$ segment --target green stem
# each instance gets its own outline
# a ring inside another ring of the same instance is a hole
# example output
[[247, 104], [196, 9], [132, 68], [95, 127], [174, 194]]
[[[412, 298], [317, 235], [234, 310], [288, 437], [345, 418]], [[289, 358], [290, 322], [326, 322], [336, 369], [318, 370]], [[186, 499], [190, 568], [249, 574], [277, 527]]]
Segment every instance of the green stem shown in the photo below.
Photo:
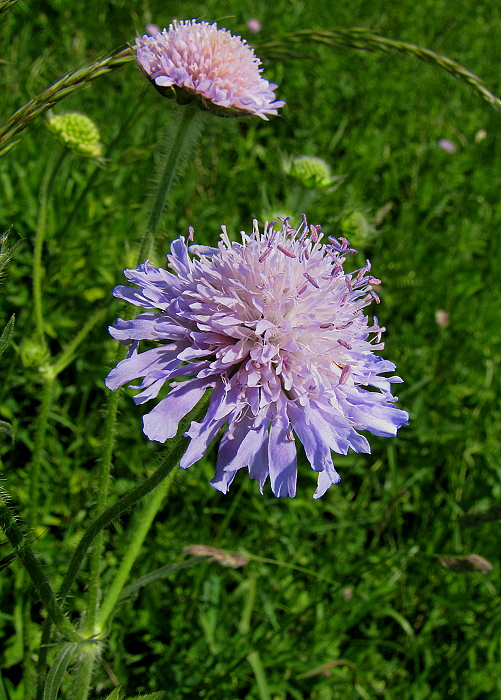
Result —
[[53, 591], [38, 560], [33, 553], [13, 515], [5, 502], [5, 496], [1, 493], [0, 500], [0, 525], [20, 561], [26, 570], [34, 586], [37, 593], [47, 612], [50, 619], [64, 638], [73, 641], [80, 641], [80, 637], [63, 613], [57, 601]]
[[40, 208], [36, 227], [32, 274], [34, 311], [37, 335], [39, 341], [44, 343], [43, 303], [42, 305], [42, 255], [47, 226], [47, 218], [50, 200], [51, 195], [55, 178], [68, 152], [66, 148], [61, 148], [53, 159], [49, 160], [46, 167], [42, 181], [40, 192]]
[[133, 535], [127, 547], [126, 554], [122, 561], [100, 610], [97, 622], [97, 633], [103, 630], [120, 597], [131, 570], [141, 550], [142, 545], [161, 506], [167, 494], [170, 483], [168, 483], [166, 489], [163, 484], [159, 485], [145, 504], [142, 511], [135, 517], [132, 525]]
[[148, 222], [143, 237], [138, 260], [138, 264], [144, 262], [154, 251], [154, 240], [169, 193], [182, 164], [184, 159], [188, 156], [200, 132], [203, 113], [194, 102], [181, 108], [175, 118], [177, 122], [172, 129], [167, 130], [164, 147], [165, 151], [165, 162], [163, 166]]
[[[110, 396], [105, 424], [105, 439], [100, 467], [98, 487], [97, 513], [100, 515], [105, 511], [107, 504], [115, 431], [116, 418], [120, 393], [116, 392]], [[91, 636], [96, 634], [96, 621], [101, 597], [100, 582], [100, 575], [104, 545], [104, 534], [102, 530], [96, 537], [93, 544], [90, 566], [89, 598], [85, 621], [84, 632], [85, 636]]]
[[58, 374], [70, 364], [73, 359], [75, 351], [96, 324], [102, 319], [106, 312], [104, 308], [94, 313], [82, 329], [65, 349], [53, 365], [47, 368], [43, 386], [42, 399], [37, 420], [35, 440], [31, 461], [28, 466], [29, 474], [29, 512], [27, 518], [27, 523], [30, 529], [35, 524], [38, 513], [41, 459], [44, 447], [49, 415], [52, 404], [55, 382]]
[[49, 415], [52, 404], [55, 382], [55, 377], [49, 377], [44, 380], [42, 398], [36, 424], [36, 432], [34, 446], [30, 463], [28, 464], [27, 471], [29, 475], [29, 510], [27, 516], [27, 523], [30, 530], [36, 522], [38, 515], [38, 505], [40, 486], [40, 478], [41, 460], [44, 447]]
[[[138, 526], [134, 531], [132, 540], [127, 548], [127, 553], [122, 561], [96, 619], [99, 602], [99, 572], [103, 541], [103, 530], [99, 533], [94, 541], [91, 559], [91, 576], [89, 610], [86, 617], [85, 636], [98, 635], [103, 630], [119, 599], [146, 536], [166, 494], [166, 490], [160, 484], [156, 489], [136, 521]], [[87, 700], [89, 693], [95, 664], [99, 651], [99, 645], [95, 643], [82, 646], [77, 671], [74, 678], [73, 700]]]
[[[78, 574], [88, 549], [98, 534], [106, 527], [150, 493], [168, 476], [178, 463], [186, 448], [188, 441], [183, 434], [191, 421], [189, 417], [183, 421], [178, 435], [170, 441], [170, 448], [166, 450], [158, 468], [151, 476], [123, 497], [93, 521], [82, 537], [74, 553], [58, 594], [59, 599], [64, 602]], [[201, 409], [192, 420], [200, 419], [206, 412], [208, 399], [201, 402]]]
[[109, 311], [109, 307], [102, 307], [93, 313], [87, 322], [63, 351], [53, 364], [47, 370], [47, 377], [56, 377], [73, 361], [75, 351], [88, 335], [91, 331], [105, 316]]

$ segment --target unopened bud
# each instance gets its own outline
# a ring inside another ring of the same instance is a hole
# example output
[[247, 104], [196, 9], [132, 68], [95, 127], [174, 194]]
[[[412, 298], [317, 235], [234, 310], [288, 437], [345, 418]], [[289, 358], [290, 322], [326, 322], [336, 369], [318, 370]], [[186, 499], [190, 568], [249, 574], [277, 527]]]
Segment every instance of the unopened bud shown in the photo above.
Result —
[[357, 247], [362, 247], [372, 240], [376, 236], [378, 232], [365, 215], [359, 211], [351, 210], [342, 217], [340, 225], [343, 236], [349, 239], [352, 244]]
[[325, 189], [329, 187], [333, 184], [334, 180], [331, 173], [329, 165], [322, 159], [317, 157], [304, 155], [296, 158], [291, 162], [289, 171], [290, 175], [298, 180], [306, 187], [310, 189]]
[[100, 136], [98, 128], [92, 120], [83, 114], [75, 112], [70, 112], [58, 115], [51, 115], [48, 120], [48, 127], [70, 150], [79, 155], [86, 157], [97, 158], [102, 155], [102, 145], [100, 142]]

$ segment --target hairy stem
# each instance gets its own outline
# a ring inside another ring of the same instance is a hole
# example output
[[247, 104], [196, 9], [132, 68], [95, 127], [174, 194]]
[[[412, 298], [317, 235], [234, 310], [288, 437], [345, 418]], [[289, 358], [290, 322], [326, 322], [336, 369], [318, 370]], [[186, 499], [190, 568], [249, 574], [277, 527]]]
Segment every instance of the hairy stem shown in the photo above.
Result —
[[53, 591], [38, 560], [33, 553], [16, 520], [7, 505], [4, 494], [0, 494], [0, 525], [20, 561], [27, 572], [41, 601], [45, 608], [51, 621], [65, 639], [72, 641], [80, 641], [80, 635], [76, 632], [71, 624], [64, 615], [57, 601]]
[[42, 299], [42, 260], [43, 248], [47, 226], [47, 218], [51, 195], [55, 179], [68, 152], [64, 147], [59, 150], [54, 158], [48, 162], [42, 179], [40, 194], [40, 206], [36, 229], [32, 272], [34, 312], [38, 342], [44, 342], [43, 306]]
[[201, 130], [202, 112], [194, 102], [180, 108], [174, 119], [177, 120], [173, 126], [167, 130], [164, 147], [164, 161], [145, 232], [143, 236], [138, 261], [139, 265], [154, 252], [154, 238], [158, 229], [163, 211], [172, 186], [184, 161], [191, 151]]

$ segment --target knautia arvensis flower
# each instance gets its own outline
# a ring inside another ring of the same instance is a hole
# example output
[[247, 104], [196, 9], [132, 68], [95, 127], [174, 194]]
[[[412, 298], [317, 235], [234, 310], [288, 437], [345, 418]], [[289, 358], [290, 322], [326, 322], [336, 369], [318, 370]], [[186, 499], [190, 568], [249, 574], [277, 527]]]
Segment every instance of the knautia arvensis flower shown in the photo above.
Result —
[[83, 114], [76, 112], [69, 112], [57, 115], [50, 114], [47, 123], [50, 130], [71, 150], [75, 153], [81, 156], [95, 158], [99, 158], [102, 154], [102, 146], [99, 131], [96, 125], [90, 118]]
[[264, 119], [277, 114], [277, 109], [286, 103], [275, 99], [274, 89], [278, 87], [261, 76], [260, 60], [241, 37], [232, 35], [227, 29], [218, 29], [216, 23], [198, 22], [193, 20], [181, 21], [174, 20], [167, 29], [150, 35], [144, 35], [136, 40], [136, 57], [143, 71], [160, 91], [168, 96], [170, 91], [182, 104], [197, 98], [201, 108], [212, 111], [221, 116], [236, 116], [257, 115]]
[[[286, 218], [280, 226], [266, 223], [261, 233], [256, 221], [250, 236], [242, 232], [242, 243], [230, 241], [224, 226], [218, 247], [191, 245], [192, 229], [188, 242], [182, 236], [173, 242], [168, 260], [171, 272], [146, 263], [124, 274], [138, 289], [119, 285], [113, 295], [147, 310], [132, 320], [118, 319], [110, 330], [111, 336], [130, 346], [129, 355], [110, 372], [105, 383], [112, 390], [142, 376], [135, 401], [138, 405], [155, 398], [167, 381], [172, 389], [144, 418], [144, 432], [149, 439], [164, 442], [176, 434], [179, 421], [211, 390], [209, 407], [202, 422], [192, 422], [187, 434], [191, 439], [180, 465], [185, 469], [198, 461], [221, 429], [227, 426], [219, 447], [213, 486], [226, 493], [238, 470], [247, 466], [251, 478], [258, 480], [261, 490], [268, 476], [275, 496], [294, 496], [297, 487], [296, 438], [303, 444], [308, 461], [319, 476], [315, 499], [340, 480], [332, 461], [331, 450], [345, 455], [350, 447], [357, 452], [370, 452], [369, 442], [356, 430], [367, 430], [376, 435], [390, 437], [408, 420], [407, 412], [395, 408], [390, 386], [401, 378], [381, 376], [394, 371], [395, 365], [373, 353], [383, 348], [380, 338], [383, 331], [375, 317], [371, 326], [362, 309], [378, 298], [372, 287], [380, 282], [370, 275], [370, 264], [352, 273], [342, 269], [348, 254], [354, 252], [346, 239], [328, 238], [325, 244], [319, 227], [307, 225], [305, 216], [296, 230]], [[139, 353], [140, 340], [154, 341], [158, 346]]]

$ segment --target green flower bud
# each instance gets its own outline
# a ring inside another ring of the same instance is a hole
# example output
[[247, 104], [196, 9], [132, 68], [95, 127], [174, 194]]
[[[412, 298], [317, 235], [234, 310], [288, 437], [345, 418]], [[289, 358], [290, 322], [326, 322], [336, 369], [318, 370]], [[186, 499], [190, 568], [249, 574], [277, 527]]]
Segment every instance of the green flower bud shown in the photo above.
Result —
[[45, 365], [49, 358], [48, 351], [45, 345], [36, 340], [30, 339], [26, 339], [22, 344], [20, 348], [20, 355], [24, 367], [30, 367], [39, 368]]
[[317, 157], [304, 155], [294, 159], [291, 163], [289, 172], [291, 176], [297, 179], [306, 187], [310, 189], [325, 189], [331, 186], [334, 181], [332, 177], [329, 165], [322, 159]]
[[344, 236], [355, 246], [362, 246], [368, 243], [377, 235], [377, 231], [364, 214], [358, 211], [352, 210], [343, 215], [340, 224], [341, 230]]
[[92, 120], [83, 114], [75, 112], [70, 112], [62, 114], [49, 116], [48, 123], [49, 129], [71, 150], [78, 155], [86, 157], [97, 158], [102, 155], [102, 145], [100, 142], [100, 136], [98, 128]]

